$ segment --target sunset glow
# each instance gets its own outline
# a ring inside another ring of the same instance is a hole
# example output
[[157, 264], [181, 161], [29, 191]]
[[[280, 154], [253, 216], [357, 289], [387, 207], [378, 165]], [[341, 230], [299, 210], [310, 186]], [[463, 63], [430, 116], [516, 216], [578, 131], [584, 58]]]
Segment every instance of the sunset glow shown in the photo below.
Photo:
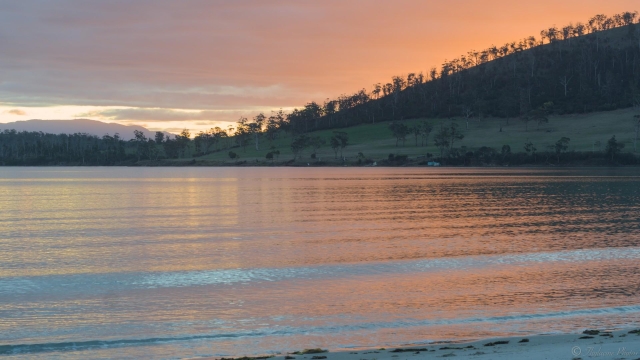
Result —
[[636, 1], [542, 1], [528, 7], [514, 1], [476, 1], [422, 2], [405, 0], [392, 2], [374, 1], [273, 2], [253, 1], [197, 1], [177, 2], [162, 0], [127, 2], [73, 2], [22, 1], [1, 4], [1, 28], [6, 35], [0, 41], [3, 45], [0, 120], [4, 122], [32, 119], [62, 119], [85, 118], [125, 124], [139, 124], [154, 130], [205, 129], [263, 112], [300, 106], [309, 101], [319, 102], [364, 88], [370, 91], [373, 83], [389, 81], [391, 76], [417, 72], [424, 72], [466, 52], [521, 39], [530, 35], [538, 37], [541, 28], [583, 21], [597, 13], [610, 14], [636, 10]]

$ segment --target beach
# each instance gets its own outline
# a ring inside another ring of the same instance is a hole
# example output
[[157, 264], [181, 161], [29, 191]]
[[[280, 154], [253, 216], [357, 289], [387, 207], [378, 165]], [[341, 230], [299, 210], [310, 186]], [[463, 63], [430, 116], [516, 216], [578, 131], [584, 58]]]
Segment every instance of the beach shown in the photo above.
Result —
[[457, 357], [466, 357], [479, 360], [508, 359], [552, 360], [561, 359], [571, 359], [575, 360], [592, 358], [613, 359], [640, 359], [640, 330], [632, 329], [631, 330], [601, 331], [591, 333], [543, 335], [486, 339], [469, 342], [450, 342], [425, 345], [417, 345], [395, 348], [383, 348], [364, 350], [347, 350], [320, 352], [315, 351], [284, 354], [271, 358], [275, 360], [284, 360], [303, 359], [316, 360], [320, 359], [333, 360], [382, 360], [427, 359]]

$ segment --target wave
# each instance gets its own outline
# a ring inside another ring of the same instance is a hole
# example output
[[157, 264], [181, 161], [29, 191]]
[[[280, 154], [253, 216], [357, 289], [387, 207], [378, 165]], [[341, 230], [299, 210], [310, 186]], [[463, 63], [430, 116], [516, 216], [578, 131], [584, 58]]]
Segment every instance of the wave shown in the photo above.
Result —
[[212, 339], [235, 338], [242, 336], [261, 336], [261, 333], [239, 335], [239, 334], [199, 335], [180, 337], [137, 339], [103, 340], [98, 340], [71, 342], [60, 342], [32, 344], [0, 345], [0, 355], [31, 354], [35, 353], [50, 352], [76, 351], [133, 346], [140, 346], [174, 342]]
[[469, 270], [505, 266], [560, 262], [567, 263], [575, 263], [593, 261], [622, 260], [640, 260], [640, 247], [626, 247], [623, 248], [589, 249], [551, 252], [502, 255], [490, 255], [404, 261], [393, 261], [377, 263], [326, 265], [307, 267], [236, 269], [194, 271], [145, 273], [82, 274], [0, 278], [0, 294], [9, 297], [27, 294], [35, 294], [45, 291], [49, 294], [71, 295], [71, 293], [80, 293], [87, 294], [130, 289], [143, 289], [222, 285], [283, 281], [295, 279], [307, 280], [379, 275], [433, 272], [453, 270]]
[[542, 320], [570, 317], [628, 315], [634, 313], [640, 313], [640, 304], [628, 306], [561, 311], [546, 313], [520, 314], [490, 317], [477, 317], [457, 319], [425, 320], [403, 320], [388, 322], [364, 323], [310, 327], [289, 327], [273, 329], [266, 328], [257, 330], [234, 333], [212, 334], [205, 334], [177, 337], [160, 337], [141, 339], [98, 340], [57, 342], [30, 344], [0, 345], [0, 355], [32, 354], [37, 353], [77, 351], [139, 346], [145, 346], [169, 343], [202, 340], [221, 340], [247, 337], [290, 336], [316, 334], [320, 335], [342, 333], [404, 328], [471, 324], [478, 323], [503, 323]]
[[623, 260], [640, 259], [640, 248], [615, 248], [576, 250], [555, 252], [506, 255], [492, 255], [437, 259], [344, 265], [324, 265], [313, 267], [281, 268], [263, 269], [241, 269], [202, 271], [149, 274], [134, 284], [150, 288], [195, 286], [225, 284], [276, 281], [292, 279], [311, 279], [380, 274], [396, 274], [437, 271], [473, 269], [495, 266], [514, 265], [523, 265], [537, 263], [602, 261], [607, 260]]

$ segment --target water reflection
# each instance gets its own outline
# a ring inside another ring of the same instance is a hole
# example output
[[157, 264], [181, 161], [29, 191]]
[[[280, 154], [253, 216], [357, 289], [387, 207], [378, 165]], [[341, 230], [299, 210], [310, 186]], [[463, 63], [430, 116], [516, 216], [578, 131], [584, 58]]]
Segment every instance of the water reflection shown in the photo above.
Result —
[[248, 346], [255, 352], [298, 349], [305, 347], [367, 346], [526, 332], [567, 331], [593, 324], [638, 324], [640, 313], [637, 281], [640, 240], [640, 177], [635, 169], [570, 170], [414, 169], [264, 169], [186, 168], [164, 169], [0, 169], [0, 318], [0, 338], [4, 344], [63, 343], [67, 341], [117, 341], [131, 339], [174, 339], [134, 347], [107, 345], [113, 349], [87, 349], [65, 355], [135, 356], [146, 351], [171, 356], [190, 354], [237, 354]]

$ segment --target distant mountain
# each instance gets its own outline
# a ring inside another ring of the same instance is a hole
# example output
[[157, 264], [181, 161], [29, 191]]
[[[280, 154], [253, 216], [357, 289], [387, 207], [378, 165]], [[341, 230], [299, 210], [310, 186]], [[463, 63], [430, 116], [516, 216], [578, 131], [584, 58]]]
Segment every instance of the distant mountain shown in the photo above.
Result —
[[[141, 126], [133, 125], [128, 126], [114, 123], [106, 123], [94, 120], [84, 119], [78, 119], [74, 120], [30, 120], [13, 122], [4, 124], [0, 123], [0, 130], [13, 129], [17, 131], [39, 132], [55, 134], [62, 134], [85, 133], [98, 136], [119, 134], [122, 139], [127, 140], [134, 138], [134, 130], [142, 131], [148, 138], [154, 138], [155, 132], [147, 129]], [[169, 133], [164, 134], [169, 136]]]

